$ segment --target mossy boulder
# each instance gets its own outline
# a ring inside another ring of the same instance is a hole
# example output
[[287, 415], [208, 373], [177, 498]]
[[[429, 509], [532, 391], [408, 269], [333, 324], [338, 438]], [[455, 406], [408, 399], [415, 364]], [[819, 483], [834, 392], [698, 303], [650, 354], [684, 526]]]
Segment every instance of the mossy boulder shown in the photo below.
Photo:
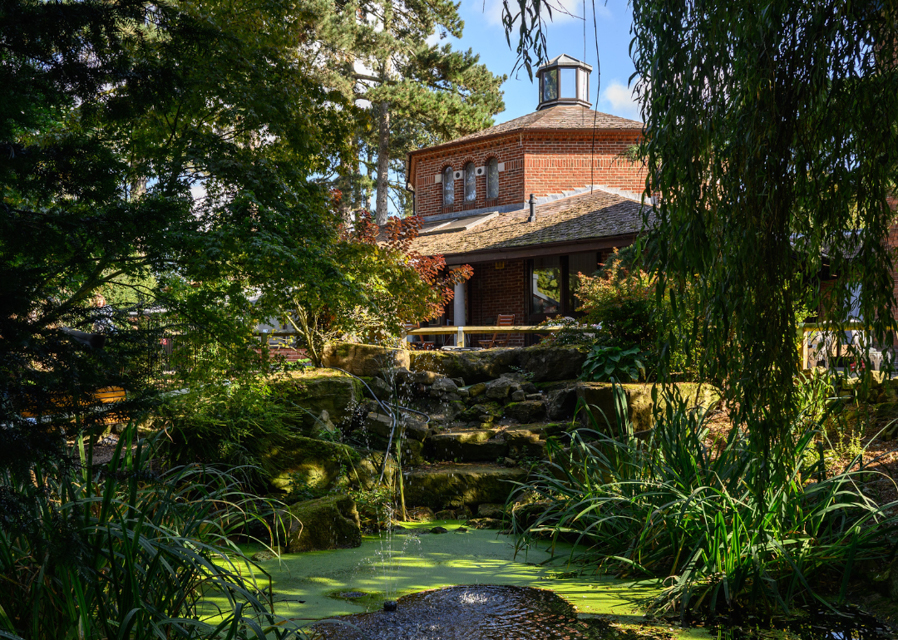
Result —
[[289, 514], [293, 516], [287, 538], [287, 550], [292, 553], [299, 552], [357, 547], [361, 545], [361, 534], [359, 514], [354, 501], [346, 496], [325, 496], [325, 497], [297, 503], [289, 507]]
[[[595, 426], [585, 411], [579, 415], [584, 426], [595, 427], [601, 430], [614, 428], [616, 424], [616, 403], [613, 383], [581, 382], [576, 386], [577, 398], [587, 404], [595, 421]], [[627, 416], [632, 423], [635, 432], [646, 431], [652, 428], [654, 403], [652, 397], [653, 384], [619, 384], [625, 394], [627, 407]], [[719, 398], [715, 389], [708, 384], [688, 383], [675, 384], [689, 408], [708, 406]], [[658, 401], [663, 409], [665, 402], [658, 388]]]
[[513, 402], [508, 404], [504, 409], [504, 416], [520, 423], [527, 423], [536, 422], [542, 419], [546, 416], [546, 406], [544, 402], [535, 400], [525, 400], [520, 402]]
[[322, 424], [321, 415], [325, 410], [331, 422], [338, 425], [351, 418], [357, 404], [364, 398], [364, 387], [360, 381], [344, 373], [332, 370], [312, 369], [307, 371], [299, 371], [276, 375], [269, 379], [269, 386], [274, 394], [280, 397], [286, 402], [303, 409], [303, 415], [298, 426], [304, 435], [312, 435], [327, 428], [328, 424]]
[[374, 376], [383, 371], [387, 371], [396, 368], [410, 368], [409, 350], [370, 345], [343, 342], [329, 345], [324, 349], [322, 361], [325, 366], [342, 369], [357, 376]]
[[425, 451], [430, 458], [438, 460], [455, 460], [465, 462], [483, 462], [494, 461], [507, 455], [508, 445], [504, 440], [498, 440], [494, 439], [498, 432], [494, 429], [478, 429], [438, 434], [430, 437], [426, 442]]
[[583, 349], [573, 346], [537, 346], [530, 347], [490, 349], [479, 351], [450, 351], [410, 352], [412, 371], [429, 371], [439, 373], [450, 378], [461, 378], [470, 385], [486, 382], [499, 378], [503, 375], [522, 370], [529, 373], [533, 382], [544, 382], [570, 379], [578, 377], [587, 354]]
[[[359, 454], [351, 447], [338, 443], [307, 437], [297, 437], [288, 444], [270, 449], [264, 457], [283, 471], [272, 479], [272, 483], [276, 488], [288, 492], [292, 489], [306, 488], [313, 491], [325, 491], [330, 489], [341, 481], [346, 482], [360, 459]], [[299, 482], [303, 487], [294, 486]]]
[[411, 471], [405, 478], [404, 487], [407, 506], [426, 506], [435, 510], [460, 507], [466, 505], [472, 508], [484, 503], [505, 503], [510, 495], [518, 486], [514, 483], [525, 482], [528, 473], [522, 468], [480, 464], [449, 464]]

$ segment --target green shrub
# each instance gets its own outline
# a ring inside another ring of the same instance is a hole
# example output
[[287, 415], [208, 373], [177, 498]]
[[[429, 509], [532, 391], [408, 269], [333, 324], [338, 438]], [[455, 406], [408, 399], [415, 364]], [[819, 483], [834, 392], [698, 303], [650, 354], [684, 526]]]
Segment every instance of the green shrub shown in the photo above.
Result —
[[[134, 440], [134, 428], [125, 432], [110, 463], [93, 465], [91, 449], [81, 449], [81, 466], [66, 464], [59, 466], [34, 465], [32, 477], [22, 478], [0, 470], [0, 520], [0, 638], [105, 640], [118, 637], [133, 640], [168, 638], [268, 638], [272, 640], [296, 636], [272, 614], [266, 595], [268, 581], [255, 581], [265, 573], [250, 564], [230, 539], [236, 534], [244, 534], [252, 521], [269, 531], [276, 504], [246, 494], [232, 475], [208, 468], [178, 467], [165, 472], [153, 471], [147, 447]], [[209, 595], [224, 606], [213, 607], [205, 600]]]
[[643, 360], [644, 356], [637, 346], [626, 350], [616, 347], [595, 346], [588, 354], [583, 366], [581, 376], [583, 380], [601, 382], [611, 381], [622, 382], [633, 382], [646, 378], [646, 368]]
[[[882, 515], [895, 505], [878, 506], [857, 488], [861, 477], [875, 473], [864, 466], [859, 455], [843, 473], [818, 480], [817, 467], [807, 468], [807, 453], [818, 431], [798, 423], [788, 438], [778, 443], [765, 460], [752, 453], [745, 434], [734, 428], [722, 449], [714, 452], [706, 445], [706, 412], [687, 410], [685, 400], [674, 394], [647, 442], [634, 439], [624, 411], [618, 415], [617, 437], [590, 430], [575, 431], [570, 448], [551, 450], [551, 459], [522, 491], [534, 491], [546, 504], [535, 520], [519, 525], [519, 545], [526, 545], [532, 537], [564, 537], [588, 546], [586, 559], [621, 573], [666, 577], [664, 592], [650, 606], [655, 611], [706, 607], [712, 610], [736, 604], [751, 608], [787, 610], [793, 601], [813, 597], [814, 578], [840, 576], [843, 597], [853, 568], [860, 562], [885, 556], [885, 533], [894, 530], [895, 520]], [[780, 471], [778, 482], [759, 483], [764, 464], [775, 464]]]
[[197, 390], [170, 397], [160, 408], [156, 425], [167, 436], [161, 440], [161, 454], [174, 464], [187, 464], [196, 462], [225, 465], [234, 468], [243, 468], [254, 485], [264, 485], [283, 469], [277, 466], [277, 459], [264, 455], [275, 448], [288, 448], [296, 436], [296, 428], [305, 412], [301, 408], [293, 406], [277, 396], [264, 382], [253, 380], [225, 385], [208, 385]]

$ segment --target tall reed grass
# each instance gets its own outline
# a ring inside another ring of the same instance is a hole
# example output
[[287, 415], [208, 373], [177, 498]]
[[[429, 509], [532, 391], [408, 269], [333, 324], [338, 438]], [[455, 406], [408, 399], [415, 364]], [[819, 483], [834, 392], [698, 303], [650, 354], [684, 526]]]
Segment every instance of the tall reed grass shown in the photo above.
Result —
[[[740, 607], [788, 611], [793, 602], [816, 597], [822, 583], [845, 596], [853, 569], [862, 561], [882, 558], [887, 552], [886, 535], [895, 530], [895, 519], [884, 516], [884, 509], [865, 495], [860, 486], [863, 475], [873, 473], [858, 456], [839, 474], [826, 478], [813, 451], [814, 440], [822, 433], [802, 415], [789, 437], [779, 441], [763, 460], [751, 453], [745, 432], [734, 428], [718, 449], [708, 446], [708, 414], [704, 409], [691, 410], [678, 394], [667, 397], [666, 408], [646, 441], [635, 438], [626, 417], [624, 393], [618, 388], [618, 413], [615, 423], [600, 428], [599, 417], [587, 412], [591, 428], [574, 431], [569, 446], [554, 446], [549, 462], [521, 492], [536, 492], [541, 509], [527, 522], [518, 522], [519, 545], [527, 545], [533, 537], [575, 540], [588, 548], [586, 560], [622, 574], [663, 577], [664, 591], [649, 607], [657, 612]], [[775, 468], [776, 482], [757, 483], [764, 464]], [[756, 500], [759, 486], [763, 487], [762, 500]]]
[[[110, 462], [93, 466], [92, 448], [80, 447], [80, 464], [35, 465], [29, 479], [0, 470], [0, 501], [8, 509], [0, 537], [0, 638], [65, 639], [259, 638], [297, 637], [274, 616], [268, 597], [270, 585], [266, 575], [246, 560], [231, 540], [252, 521], [271, 529], [272, 505], [246, 495], [232, 474], [192, 465], [156, 472], [150, 462], [150, 448], [136, 438], [133, 427], [121, 438]], [[211, 607], [209, 597], [225, 606]]]

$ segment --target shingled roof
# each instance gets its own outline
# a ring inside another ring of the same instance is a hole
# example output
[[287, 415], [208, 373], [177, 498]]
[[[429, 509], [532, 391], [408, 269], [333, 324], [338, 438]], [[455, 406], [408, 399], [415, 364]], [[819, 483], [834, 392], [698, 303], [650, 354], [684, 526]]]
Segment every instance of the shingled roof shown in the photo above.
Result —
[[558, 105], [543, 109], [454, 140], [446, 143], [411, 152], [410, 155], [483, 138], [526, 130], [532, 131], [553, 130], [611, 130], [642, 129], [644, 123], [596, 111], [580, 105]]
[[453, 232], [419, 236], [414, 242], [413, 249], [425, 255], [462, 255], [477, 252], [504, 251], [539, 245], [573, 242], [637, 234], [641, 229], [643, 207], [639, 202], [611, 193], [598, 190], [535, 206], [536, 222], [528, 222], [529, 212], [527, 208], [498, 215], [474, 227]]

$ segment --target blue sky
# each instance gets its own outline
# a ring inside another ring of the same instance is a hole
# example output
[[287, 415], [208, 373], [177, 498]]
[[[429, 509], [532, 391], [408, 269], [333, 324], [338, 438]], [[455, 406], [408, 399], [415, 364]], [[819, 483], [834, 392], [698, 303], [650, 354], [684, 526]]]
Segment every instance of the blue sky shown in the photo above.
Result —
[[[593, 72], [590, 81], [591, 103], [600, 111], [637, 120], [641, 120], [628, 81], [634, 70], [629, 51], [632, 11], [626, 0], [609, 0], [606, 5], [599, 0], [595, 4], [599, 54], [601, 62], [601, 85], [598, 105], [596, 99], [597, 64], [596, 59], [596, 35], [593, 27], [592, 0], [586, 0], [586, 31], [584, 39], [584, 0], [551, 0], [553, 6], [561, 6], [576, 18], [553, 10], [554, 21], [549, 24], [547, 40], [549, 59], [564, 53], [593, 65]], [[461, 0], [460, 12], [465, 24], [462, 39], [447, 38], [456, 49], [472, 49], [493, 73], [510, 75], [503, 87], [506, 110], [495, 117], [495, 122], [500, 123], [534, 111], [537, 104], [537, 91], [523, 70], [515, 76], [511, 73], [516, 57], [513, 49], [508, 47], [501, 22], [502, 0]], [[513, 33], [512, 45], [517, 47]]]

